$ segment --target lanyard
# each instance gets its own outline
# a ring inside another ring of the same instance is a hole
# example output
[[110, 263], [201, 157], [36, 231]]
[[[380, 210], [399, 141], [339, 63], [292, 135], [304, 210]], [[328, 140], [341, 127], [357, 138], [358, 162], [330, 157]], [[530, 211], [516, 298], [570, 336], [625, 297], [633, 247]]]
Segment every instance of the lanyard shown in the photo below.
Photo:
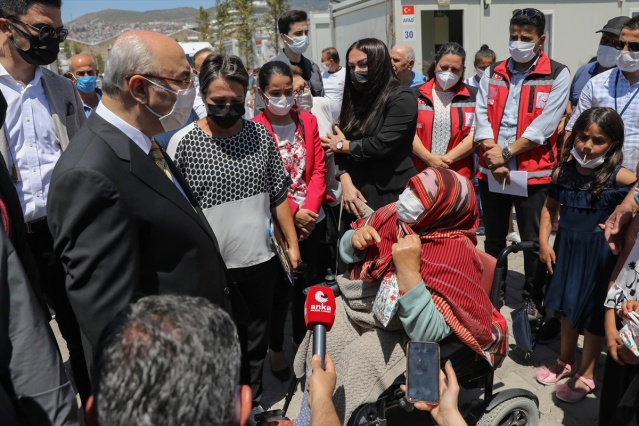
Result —
[[[617, 87], [619, 78], [619, 74], [622, 72], [618, 69], [617, 68], [617, 73], [615, 81], [615, 94], [614, 99], [615, 109], [618, 113], [617, 100]], [[634, 93], [630, 99], [623, 108], [621, 112], [619, 113], [620, 117], [624, 115], [623, 114], [634, 99], [638, 92], [639, 92], [639, 88], [635, 89]]]

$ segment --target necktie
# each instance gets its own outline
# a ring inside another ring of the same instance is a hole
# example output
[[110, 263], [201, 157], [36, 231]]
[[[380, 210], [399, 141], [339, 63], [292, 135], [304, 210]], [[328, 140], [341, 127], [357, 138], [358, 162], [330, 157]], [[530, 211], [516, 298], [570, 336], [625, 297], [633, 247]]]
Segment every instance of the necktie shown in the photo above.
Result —
[[171, 182], [173, 182], [173, 177], [171, 173], [170, 169], [162, 153], [162, 151], [158, 144], [152, 139], [152, 146], [149, 155], [154, 161], [159, 168], [161, 169]]

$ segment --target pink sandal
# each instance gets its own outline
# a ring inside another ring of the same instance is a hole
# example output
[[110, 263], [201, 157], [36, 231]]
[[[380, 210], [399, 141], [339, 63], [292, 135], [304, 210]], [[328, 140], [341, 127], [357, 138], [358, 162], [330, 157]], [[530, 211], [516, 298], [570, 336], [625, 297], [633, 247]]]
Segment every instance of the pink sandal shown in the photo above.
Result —
[[555, 362], [557, 364], [563, 368], [560, 374], [553, 373], [548, 367], [541, 367], [536, 370], [536, 380], [540, 383], [544, 385], [550, 385], [555, 384], [563, 378], [571, 375], [575, 372], [576, 368], [576, 361], [572, 364], [569, 365], [558, 358]]
[[595, 383], [593, 379], [588, 379], [576, 373], [575, 379], [580, 381], [586, 385], [589, 389], [580, 389], [576, 390], [571, 388], [568, 382], [561, 384], [556, 387], [556, 397], [562, 401], [570, 403], [574, 403], [582, 401], [588, 394], [594, 391], [595, 387]]

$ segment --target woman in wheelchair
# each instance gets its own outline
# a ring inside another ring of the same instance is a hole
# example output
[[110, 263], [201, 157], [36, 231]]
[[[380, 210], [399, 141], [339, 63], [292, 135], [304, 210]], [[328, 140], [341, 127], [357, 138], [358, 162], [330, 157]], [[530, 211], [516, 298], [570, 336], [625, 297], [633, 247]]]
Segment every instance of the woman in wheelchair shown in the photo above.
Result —
[[[405, 344], [409, 339], [423, 341], [440, 341], [452, 334], [491, 365], [500, 363], [507, 351], [506, 321], [493, 307], [482, 285], [483, 265], [477, 253], [475, 230], [478, 224], [476, 200], [471, 182], [451, 170], [429, 167], [409, 181], [406, 189], [397, 202], [383, 207], [367, 218], [358, 220], [342, 239], [340, 249], [344, 261], [351, 264], [347, 273], [337, 280], [343, 296], [337, 306], [335, 324], [327, 337], [327, 353], [331, 354], [335, 363], [338, 381], [333, 399], [340, 419], [346, 423], [354, 409], [365, 403], [374, 402], [405, 370]], [[310, 357], [304, 347], [311, 339], [309, 332], [296, 359], [296, 374], [301, 377]]]

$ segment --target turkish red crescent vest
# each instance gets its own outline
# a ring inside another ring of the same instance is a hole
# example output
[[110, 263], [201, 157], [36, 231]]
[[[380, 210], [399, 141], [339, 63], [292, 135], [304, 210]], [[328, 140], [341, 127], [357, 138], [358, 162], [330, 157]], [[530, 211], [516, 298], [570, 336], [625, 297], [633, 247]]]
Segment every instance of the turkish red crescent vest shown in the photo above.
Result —
[[[460, 144], [465, 137], [469, 135], [475, 116], [476, 89], [464, 84], [458, 84], [450, 108], [451, 136], [446, 152]], [[433, 88], [435, 79], [433, 78], [420, 87], [418, 98], [418, 113], [416, 134], [420, 139], [425, 148], [431, 151], [434, 114]], [[470, 179], [473, 173], [473, 157], [470, 155], [451, 164], [449, 168]], [[427, 167], [426, 163], [414, 154], [413, 162], [418, 173]]]
[[[535, 118], [543, 112], [554, 82], [565, 66], [552, 60], [542, 51], [538, 60], [528, 75], [524, 78], [520, 98], [516, 137], [520, 137]], [[544, 144], [516, 156], [517, 170], [529, 172], [528, 185], [541, 184], [549, 184], [551, 180], [551, 171], [557, 160], [557, 129], [553, 134]], [[490, 66], [487, 100], [487, 108], [488, 118], [492, 127], [495, 141], [497, 140], [500, 126], [509, 92], [511, 74], [507, 66], [509, 59]], [[480, 147], [478, 178], [487, 180], [485, 172], [487, 168], [483, 155], [485, 151]]]

